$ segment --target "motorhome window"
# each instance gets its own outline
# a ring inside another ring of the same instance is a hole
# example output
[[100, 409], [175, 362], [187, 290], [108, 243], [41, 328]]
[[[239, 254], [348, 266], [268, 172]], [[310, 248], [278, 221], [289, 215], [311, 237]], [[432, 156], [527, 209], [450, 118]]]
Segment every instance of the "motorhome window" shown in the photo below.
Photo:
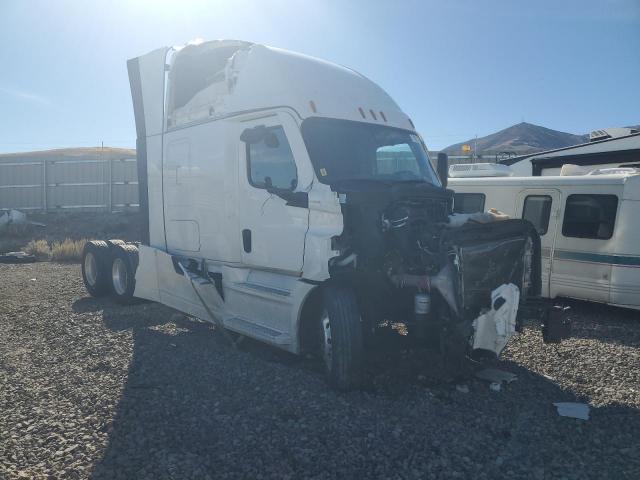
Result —
[[247, 143], [247, 164], [249, 183], [258, 188], [267, 188], [271, 187], [279, 189], [292, 190], [297, 186], [297, 172], [293, 154], [282, 126], [267, 128], [267, 133], [261, 141], [254, 143]]
[[425, 182], [439, 186], [440, 183], [430, 163], [427, 152], [420, 138], [413, 132], [392, 127], [353, 121], [313, 117], [305, 120], [302, 125], [302, 134], [319, 181], [326, 184], [333, 184], [337, 182], [359, 180], [390, 182], [400, 181]]
[[460, 213], [462, 214], [480, 212], [484, 211], [485, 199], [485, 194], [479, 193], [455, 193], [454, 198], [454, 205], [453, 209], [454, 213]]
[[618, 198], [614, 195], [592, 194], [576, 194], [568, 196], [566, 204], [563, 223], [562, 234], [567, 237], [587, 238], [598, 239], [607, 239], [611, 238], [613, 234], [618, 202]]
[[545, 195], [530, 195], [525, 198], [522, 216], [522, 218], [531, 222], [538, 232], [539, 236], [547, 234], [552, 203], [552, 197]]

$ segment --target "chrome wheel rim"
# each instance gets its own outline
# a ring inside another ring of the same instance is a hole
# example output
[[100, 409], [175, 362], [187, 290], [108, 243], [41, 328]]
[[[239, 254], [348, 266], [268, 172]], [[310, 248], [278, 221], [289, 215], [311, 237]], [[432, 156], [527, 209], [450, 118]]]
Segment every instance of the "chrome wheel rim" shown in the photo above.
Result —
[[123, 259], [119, 258], [116, 258], [113, 263], [112, 268], [112, 277], [113, 287], [115, 291], [118, 295], [123, 295], [126, 291], [128, 278], [127, 271], [127, 267]]
[[329, 316], [327, 311], [325, 310], [322, 315], [321, 320], [321, 324], [323, 336], [323, 342], [322, 346], [323, 350], [323, 358], [326, 368], [330, 370], [332, 367], [332, 341], [331, 328]]
[[86, 254], [84, 261], [84, 265], [85, 277], [88, 284], [92, 286], [96, 285], [97, 277], [97, 265], [96, 258], [94, 254], [90, 252]]

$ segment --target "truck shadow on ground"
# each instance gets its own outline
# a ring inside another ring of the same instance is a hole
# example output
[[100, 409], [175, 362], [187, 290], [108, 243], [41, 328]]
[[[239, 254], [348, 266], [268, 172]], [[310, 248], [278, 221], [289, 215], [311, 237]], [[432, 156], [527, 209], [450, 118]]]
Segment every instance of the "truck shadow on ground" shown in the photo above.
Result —
[[[211, 325], [186, 318], [165, 307], [149, 303], [123, 307], [106, 300], [82, 298], [72, 306], [76, 313], [101, 312], [104, 324], [113, 331], [132, 330], [134, 346], [128, 373], [114, 421], [107, 427], [109, 443], [101, 461], [93, 471], [92, 478], [219, 478], [384, 477], [410, 475], [415, 471], [431, 472], [432, 476], [447, 477], [453, 469], [468, 477], [481, 470], [487, 478], [499, 478], [523, 471], [535, 477], [563, 476], [632, 478], [639, 447], [634, 438], [640, 426], [640, 413], [622, 404], [593, 409], [589, 422], [558, 417], [550, 402], [580, 400], [575, 394], [513, 362], [502, 362], [501, 368], [517, 373], [519, 380], [498, 393], [489, 391], [487, 384], [468, 378], [469, 393], [460, 393], [452, 382], [466, 381], [462, 378], [432, 377], [418, 366], [420, 360], [402, 349], [404, 339], [391, 337], [388, 349], [373, 358], [368, 369], [377, 369], [370, 386], [362, 391], [339, 394], [327, 388], [317, 363], [246, 339], [235, 350]], [[600, 462], [612, 452], [629, 462]], [[458, 465], [460, 453], [468, 459]]]

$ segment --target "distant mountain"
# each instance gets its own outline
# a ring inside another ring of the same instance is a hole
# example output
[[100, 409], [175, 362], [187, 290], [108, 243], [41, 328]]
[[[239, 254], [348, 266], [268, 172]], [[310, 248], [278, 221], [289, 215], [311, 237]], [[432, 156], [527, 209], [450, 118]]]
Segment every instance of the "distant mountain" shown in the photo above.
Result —
[[[589, 135], [577, 135], [558, 131], [524, 122], [522, 122], [495, 133], [477, 139], [477, 154], [493, 154], [503, 152], [514, 152], [518, 155], [571, 146], [589, 141]], [[462, 155], [462, 145], [469, 145], [474, 149], [475, 138], [446, 147], [443, 151], [451, 155]]]

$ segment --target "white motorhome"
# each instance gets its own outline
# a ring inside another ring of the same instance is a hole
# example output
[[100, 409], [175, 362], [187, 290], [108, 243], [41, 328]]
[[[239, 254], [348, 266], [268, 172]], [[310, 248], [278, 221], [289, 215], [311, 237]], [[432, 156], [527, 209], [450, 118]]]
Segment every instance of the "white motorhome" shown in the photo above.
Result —
[[383, 320], [406, 322], [412, 335], [436, 346], [444, 355], [460, 359], [470, 350], [499, 354], [516, 327], [518, 305], [539, 294], [539, 238], [529, 222], [514, 220], [453, 228], [447, 224], [452, 204], [452, 192], [443, 188], [428, 159], [427, 150], [409, 118], [381, 88], [354, 70], [299, 54], [243, 41], [215, 41], [178, 48], [162, 48], [128, 62], [138, 140], [137, 145], [141, 210], [145, 219], [143, 244], [136, 246], [117, 241], [89, 241], [83, 256], [83, 279], [91, 295], [111, 295], [124, 303], [135, 297], [156, 301], [216, 325], [296, 353], [313, 352], [323, 359], [330, 382], [342, 389], [358, 384], [365, 351], [364, 335]]
[[[495, 208], [513, 217], [529, 220], [537, 229], [541, 239], [542, 255], [541, 275], [542, 279], [542, 295], [549, 298], [569, 297], [605, 303], [640, 310], [640, 169], [594, 169], [587, 174], [529, 177], [504, 176], [504, 168], [497, 169], [495, 177], [474, 178], [470, 169], [468, 178], [461, 178], [463, 168], [458, 170], [450, 173], [457, 176], [449, 180], [449, 186], [455, 191], [454, 212], [467, 213]], [[581, 170], [565, 165], [565, 171], [574, 172]]]
[[505, 166], [509, 166], [515, 176], [559, 176], [563, 165], [575, 165], [590, 169], [622, 167], [640, 167], [640, 133], [637, 128], [607, 128], [591, 132], [588, 143], [509, 158], [498, 162]]

